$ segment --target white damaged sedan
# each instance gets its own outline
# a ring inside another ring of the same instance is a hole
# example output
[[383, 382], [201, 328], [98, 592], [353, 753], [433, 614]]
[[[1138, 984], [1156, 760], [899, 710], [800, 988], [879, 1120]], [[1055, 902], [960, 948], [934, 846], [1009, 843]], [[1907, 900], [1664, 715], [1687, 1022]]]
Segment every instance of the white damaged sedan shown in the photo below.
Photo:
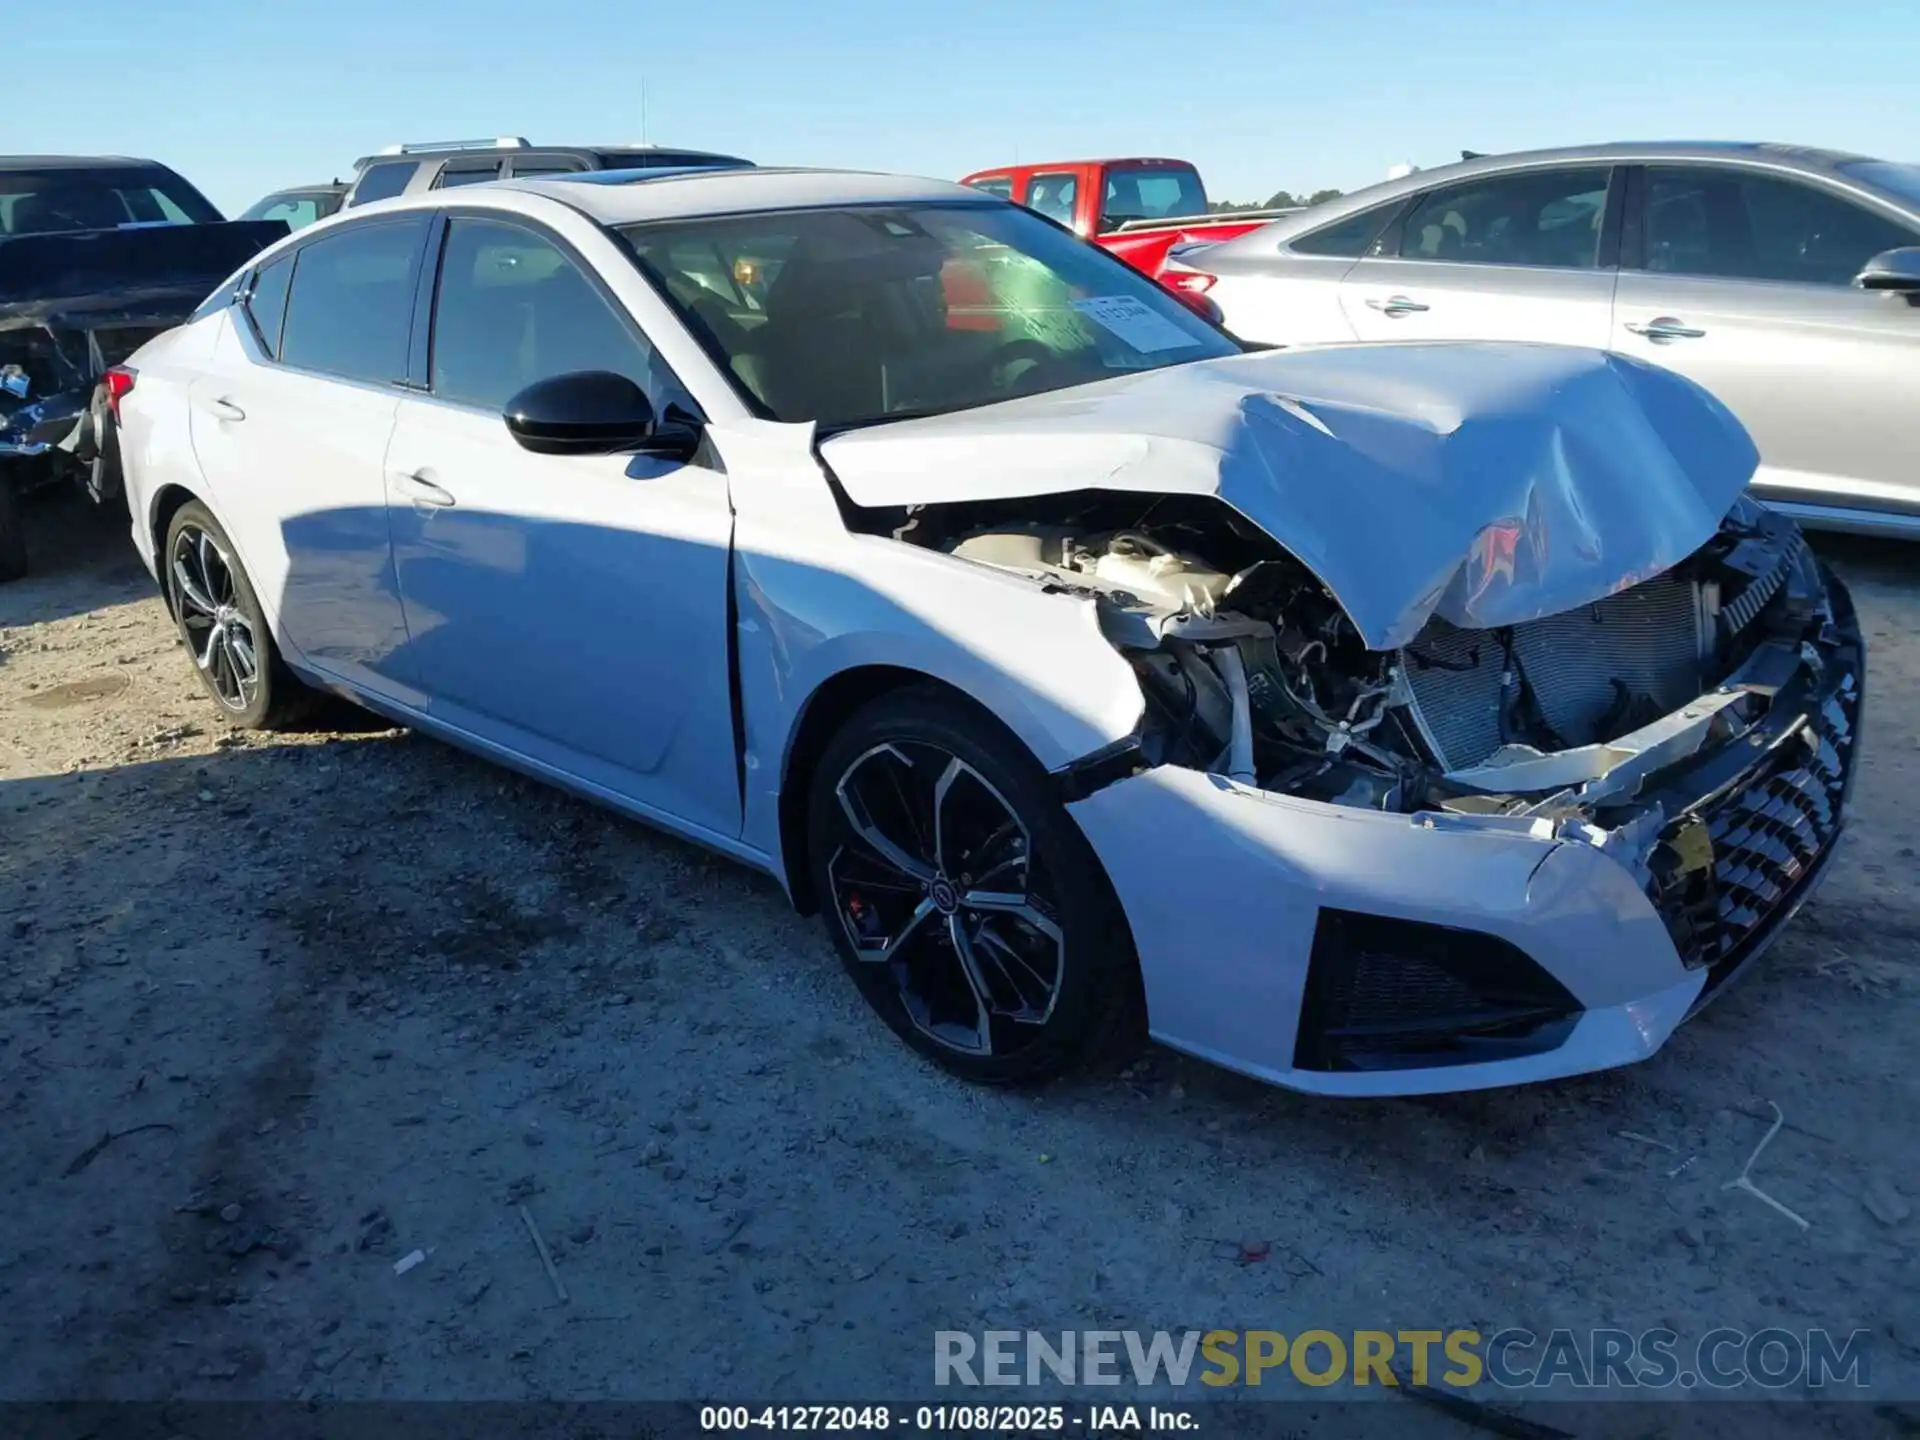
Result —
[[1124, 265], [1027, 211], [950, 184], [865, 175], [759, 170], [572, 176], [464, 188], [358, 208], [277, 244], [112, 379], [136, 543], [162, 587], [209, 692], [236, 724], [274, 725], [317, 686], [764, 869], [824, 922], [858, 989], [900, 1037], [965, 1077], [1018, 1082], [1060, 1073], [1138, 1020], [1166, 1045], [1301, 1090], [1371, 1096], [1511, 1084], [1641, 1060], [1760, 951], [1817, 883], [1843, 826], [1858, 747], [1864, 656], [1849, 598], [1788, 523], [1743, 498], [1757, 454], [1723, 406], [1677, 375], [1596, 351], [1511, 345], [1365, 346], [1250, 353]]

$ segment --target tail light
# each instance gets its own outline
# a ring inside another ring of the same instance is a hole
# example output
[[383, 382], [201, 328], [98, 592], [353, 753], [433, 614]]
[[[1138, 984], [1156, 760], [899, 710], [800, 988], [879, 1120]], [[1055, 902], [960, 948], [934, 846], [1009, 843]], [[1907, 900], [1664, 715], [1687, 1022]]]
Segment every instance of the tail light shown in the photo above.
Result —
[[1205, 293], [1217, 283], [1217, 277], [1212, 274], [1188, 268], [1167, 268], [1160, 275], [1161, 283], [1188, 307], [1215, 325], [1222, 324], [1224, 317], [1221, 308]]
[[1162, 277], [1163, 283], [1171, 288], [1188, 295], [1205, 295], [1217, 282], [1217, 276], [1196, 269], [1167, 270]]
[[134, 389], [137, 372], [130, 367], [116, 366], [106, 371], [102, 381], [108, 408], [116, 424], [120, 422], [120, 401]]

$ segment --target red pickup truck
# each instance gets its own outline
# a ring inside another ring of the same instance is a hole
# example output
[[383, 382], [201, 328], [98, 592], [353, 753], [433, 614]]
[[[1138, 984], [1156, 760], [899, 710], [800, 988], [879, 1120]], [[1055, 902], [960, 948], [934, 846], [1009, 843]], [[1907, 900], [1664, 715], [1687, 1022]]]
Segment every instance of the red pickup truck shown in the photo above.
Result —
[[1294, 211], [1288, 210], [1209, 212], [1207, 194], [1197, 169], [1187, 161], [1161, 158], [1137, 157], [1007, 166], [977, 171], [960, 182], [1029, 207], [1094, 241], [1144, 273], [1164, 283], [1198, 310], [1212, 308], [1202, 294], [1163, 274], [1169, 250], [1188, 242], [1220, 243]]

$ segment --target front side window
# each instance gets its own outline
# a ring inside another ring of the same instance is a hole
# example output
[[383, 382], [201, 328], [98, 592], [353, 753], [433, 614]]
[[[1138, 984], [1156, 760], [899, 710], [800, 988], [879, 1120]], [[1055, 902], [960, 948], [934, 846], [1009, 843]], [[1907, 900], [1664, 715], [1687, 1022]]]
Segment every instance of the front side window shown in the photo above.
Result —
[[1403, 197], [1384, 204], [1368, 208], [1292, 240], [1287, 246], [1293, 252], [1306, 255], [1357, 259], [1370, 252], [1393, 217], [1406, 204]]
[[352, 205], [359, 205], [398, 196], [405, 191], [417, 167], [415, 160], [370, 165], [362, 173], [353, 192]]
[[1029, 178], [1026, 205], [1031, 209], [1063, 225], [1071, 227], [1075, 218], [1078, 178], [1074, 173], [1038, 173]]
[[499, 412], [518, 391], [541, 379], [581, 371], [609, 371], [630, 377], [661, 407], [665, 402], [653, 377], [650, 351], [576, 263], [551, 241], [521, 225], [457, 217], [450, 222], [441, 263], [430, 363], [431, 388], [435, 397]]
[[1606, 166], [1574, 169], [1535, 171], [1487, 177], [1429, 193], [1420, 200], [1404, 226], [1400, 250], [1401, 258], [1442, 262], [1562, 268], [1593, 268], [1596, 264], [1611, 172]]
[[783, 421], [813, 421], [830, 430], [956, 410], [1238, 352], [1238, 347], [1144, 275], [1015, 206], [959, 203], [950, 205], [866, 206], [652, 223], [623, 230], [644, 272], [720, 367], [761, 412]]
[[261, 343], [269, 355], [278, 358], [282, 329], [294, 266], [294, 256], [288, 255], [277, 259], [260, 270], [255, 278], [245, 308]]
[[1645, 173], [1645, 264], [1648, 271], [1678, 275], [1838, 286], [1848, 286], [1871, 257], [1885, 250], [1920, 243], [1917, 233], [1835, 194], [1807, 184], [1762, 173], [1710, 167], [1649, 167]]
[[197, 194], [166, 171], [149, 168], [86, 167], [0, 173], [0, 234], [13, 235], [74, 232], [164, 224], [214, 223], [222, 217]]
[[1207, 199], [1198, 172], [1188, 166], [1114, 167], [1107, 169], [1101, 216], [1101, 230], [1108, 231], [1133, 221], [1176, 219], [1207, 214]]
[[1004, 200], [1010, 200], [1012, 196], [1012, 179], [1007, 176], [993, 176], [976, 179], [969, 182], [970, 187]]
[[297, 251], [278, 356], [284, 364], [342, 378], [373, 383], [394, 383], [406, 378], [416, 264], [426, 228], [424, 218], [411, 217], [401, 220], [355, 226], [317, 238]]

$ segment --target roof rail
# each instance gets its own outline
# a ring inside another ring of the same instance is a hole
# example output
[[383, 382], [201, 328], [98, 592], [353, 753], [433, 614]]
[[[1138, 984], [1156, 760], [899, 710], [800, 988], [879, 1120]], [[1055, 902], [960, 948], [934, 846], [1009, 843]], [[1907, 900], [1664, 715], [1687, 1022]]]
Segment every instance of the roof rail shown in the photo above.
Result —
[[397, 155], [483, 149], [517, 149], [530, 147], [530, 142], [524, 137], [503, 136], [490, 139], [479, 139], [395, 144], [384, 147], [379, 153], [383, 155]]

